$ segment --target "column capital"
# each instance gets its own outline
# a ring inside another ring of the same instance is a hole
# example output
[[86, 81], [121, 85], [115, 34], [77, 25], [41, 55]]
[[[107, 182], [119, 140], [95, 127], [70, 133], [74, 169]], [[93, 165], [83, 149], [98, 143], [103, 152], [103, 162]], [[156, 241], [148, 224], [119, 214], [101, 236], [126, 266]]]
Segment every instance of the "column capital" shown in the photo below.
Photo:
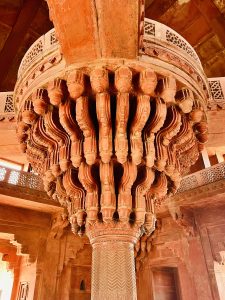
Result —
[[135, 244], [141, 235], [141, 230], [138, 225], [133, 225], [133, 226], [128, 223], [124, 222], [109, 222], [105, 223], [101, 222], [97, 222], [92, 225], [88, 225], [87, 232], [87, 234], [89, 238], [92, 245], [93, 246], [97, 243], [121, 242], [126, 242], [130, 243]]

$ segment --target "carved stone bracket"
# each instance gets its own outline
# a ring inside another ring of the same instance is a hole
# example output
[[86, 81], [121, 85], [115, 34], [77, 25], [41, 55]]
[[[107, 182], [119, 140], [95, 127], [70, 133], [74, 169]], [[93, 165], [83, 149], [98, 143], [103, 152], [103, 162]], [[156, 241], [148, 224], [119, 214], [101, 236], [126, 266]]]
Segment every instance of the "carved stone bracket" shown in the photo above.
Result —
[[204, 118], [203, 109], [197, 95], [173, 76], [164, 76], [147, 67], [136, 68], [120, 64], [116, 66], [102, 65], [93, 66], [89, 69], [82, 68], [69, 71], [65, 78], [57, 77], [49, 82], [47, 89], [41, 88], [33, 92], [32, 99], [27, 99], [19, 112], [18, 135], [29, 159], [33, 165], [35, 170], [44, 175], [44, 186], [48, 194], [68, 208], [70, 220], [73, 228], [73, 232], [81, 234], [85, 231], [85, 225], [94, 223], [98, 220], [106, 223], [115, 220], [134, 223], [145, 228], [149, 234], [154, 226], [154, 211], [149, 208], [160, 204], [166, 196], [176, 193], [180, 183], [182, 173], [196, 160], [201, 146], [206, 140], [207, 128]]

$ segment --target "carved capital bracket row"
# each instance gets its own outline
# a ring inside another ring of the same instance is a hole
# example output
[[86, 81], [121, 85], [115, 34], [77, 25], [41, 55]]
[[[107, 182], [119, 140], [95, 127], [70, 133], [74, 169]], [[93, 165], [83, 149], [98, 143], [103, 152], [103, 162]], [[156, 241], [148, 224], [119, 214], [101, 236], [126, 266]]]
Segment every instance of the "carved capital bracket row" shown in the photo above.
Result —
[[109, 223], [113, 221], [132, 224], [142, 227], [147, 234], [151, 234], [155, 221], [154, 206], [161, 203], [163, 198], [176, 192], [180, 183], [182, 173], [195, 162], [207, 139], [207, 126], [204, 110], [197, 95], [174, 77], [170, 76], [166, 77], [156, 72], [151, 68], [132, 68], [125, 65], [119, 65], [112, 70], [106, 66], [97, 66], [87, 70], [83, 68], [70, 71], [65, 78], [56, 78], [48, 83], [48, 87], [41, 87], [34, 92], [31, 97], [27, 98], [18, 113], [18, 124], [17, 133], [22, 148], [35, 171], [43, 175], [45, 191], [68, 210], [73, 231], [82, 234], [85, 229], [85, 225], [92, 225], [97, 222]]

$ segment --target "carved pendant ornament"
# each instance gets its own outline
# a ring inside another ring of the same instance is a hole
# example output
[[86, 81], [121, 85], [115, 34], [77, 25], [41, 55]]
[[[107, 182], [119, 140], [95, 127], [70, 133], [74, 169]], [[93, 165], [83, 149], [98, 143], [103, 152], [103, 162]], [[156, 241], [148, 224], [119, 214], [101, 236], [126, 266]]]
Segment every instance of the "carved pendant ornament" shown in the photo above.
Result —
[[154, 229], [155, 218], [154, 205], [159, 205], [166, 196], [174, 194], [179, 187], [182, 174], [197, 160], [198, 155], [207, 139], [207, 125], [203, 108], [197, 96], [188, 88], [172, 76], [165, 77], [149, 68], [137, 70], [122, 64], [113, 70], [105, 66], [93, 68], [88, 70], [80, 69], [70, 71], [65, 78], [57, 78], [50, 82], [47, 87], [34, 91], [32, 96], [23, 103], [18, 114], [18, 126], [17, 133], [21, 146], [34, 170], [43, 177], [46, 192], [68, 210], [69, 218], [73, 233], [81, 234], [99, 224], [120, 223], [127, 227], [135, 226], [142, 229], [142, 233], [151, 234]]

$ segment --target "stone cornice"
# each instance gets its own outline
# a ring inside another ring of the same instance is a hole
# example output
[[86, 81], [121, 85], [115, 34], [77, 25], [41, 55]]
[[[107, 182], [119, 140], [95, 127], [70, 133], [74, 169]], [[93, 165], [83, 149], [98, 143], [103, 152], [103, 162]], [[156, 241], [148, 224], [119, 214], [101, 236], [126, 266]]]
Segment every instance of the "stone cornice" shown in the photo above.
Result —
[[52, 200], [47, 195], [45, 191], [39, 191], [31, 189], [25, 187], [21, 187], [17, 185], [9, 184], [4, 182], [0, 182], [0, 194], [3, 196], [0, 196], [0, 204], [6, 205], [11, 205], [17, 207], [28, 208], [33, 210], [40, 211], [48, 213], [53, 213], [58, 212], [63, 210], [63, 208], [56, 202]]
[[224, 203], [225, 189], [225, 179], [224, 179], [202, 186], [198, 187], [194, 189], [185, 191], [186, 192], [179, 193], [172, 197], [167, 199], [163, 205], [158, 209], [157, 210], [157, 216], [164, 215], [168, 212], [168, 208], [170, 209], [181, 206], [192, 208], [196, 208], [204, 206], [213, 201], [213, 205], [219, 205]]

